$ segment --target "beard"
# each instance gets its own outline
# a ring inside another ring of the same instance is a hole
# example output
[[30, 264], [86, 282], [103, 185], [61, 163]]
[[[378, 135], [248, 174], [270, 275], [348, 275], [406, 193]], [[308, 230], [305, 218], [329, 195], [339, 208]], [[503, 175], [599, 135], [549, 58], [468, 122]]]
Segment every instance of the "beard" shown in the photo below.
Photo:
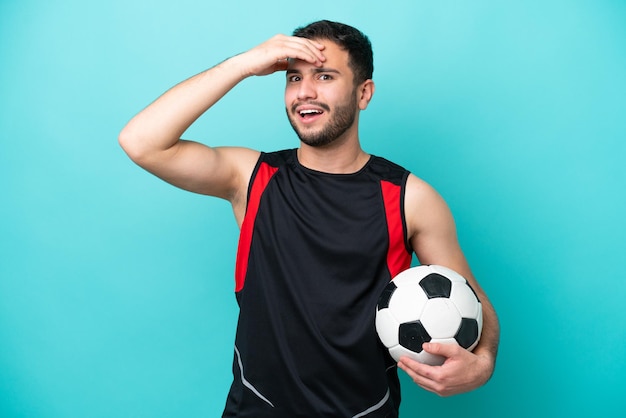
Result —
[[[314, 147], [322, 147], [330, 144], [334, 142], [344, 134], [354, 124], [356, 116], [357, 101], [355, 95], [351, 95], [351, 99], [348, 103], [337, 106], [331, 115], [331, 119], [322, 128], [318, 130], [300, 129], [297, 123], [295, 112], [296, 105], [292, 106], [291, 112], [287, 108], [287, 116], [292, 127], [302, 142], [307, 145]], [[331, 111], [328, 105], [320, 103], [310, 103], [321, 107], [327, 112]]]

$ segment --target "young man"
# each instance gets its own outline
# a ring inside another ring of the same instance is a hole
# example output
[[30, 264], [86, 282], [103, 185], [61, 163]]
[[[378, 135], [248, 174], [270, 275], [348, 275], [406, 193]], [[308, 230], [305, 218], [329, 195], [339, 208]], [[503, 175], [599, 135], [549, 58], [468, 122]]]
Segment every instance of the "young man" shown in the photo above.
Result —
[[[190, 191], [229, 200], [241, 230], [236, 269], [236, 295], [240, 309], [233, 366], [234, 380], [225, 406], [224, 417], [397, 417], [400, 399], [397, 367], [403, 369], [419, 386], [443, 396], [469, 391], [484, 384], [493, 372], [499, 336], [498, 319], [483, 290], [477, 285], [458, 243], [453, 219], [444, 201], [431, 187], [406, 170], [386, 160], [367, 154], [360, 146], [358, 131], [359, 112], [367, 107], [374, 93], [372, 52], [368, 37], [350, 26], [322, 20], [296, 30], [293, 36], [279, 35], [173, 87], [127, 123], [119, 138], [122, 147], [137, 164], [172, 184]], [[456, 270], [468, 279], [483, 303], [484, 327], [481, 342], [472, 353], [454, 345], [424, 344], [424, 350], [447, 358], [438, 368], [403, 359], [396, 365], [377, 339], [374, 325], [375, 305], [381, 291], [393, 276], [409, 266], [413, 250], [422, 264], [440, 264]], [[188, 127], [238, 83], [249, 76], [270, 74], [286, 70], [285, 106], [290, 123], [300, 139], [300, 148], [270, 153], [232, 147], [211, 147], [179, 138]]]

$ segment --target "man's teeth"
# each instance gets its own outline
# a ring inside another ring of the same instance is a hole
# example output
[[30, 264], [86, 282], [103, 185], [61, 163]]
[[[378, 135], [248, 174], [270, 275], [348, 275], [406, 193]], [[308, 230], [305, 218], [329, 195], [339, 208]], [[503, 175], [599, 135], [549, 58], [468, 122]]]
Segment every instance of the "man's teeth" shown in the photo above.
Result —
[[321, 114], [322, 112], [317, 110], [311, 109], [307, 110], [303, 110], [299, 112], [301, 115], [316, 114]]

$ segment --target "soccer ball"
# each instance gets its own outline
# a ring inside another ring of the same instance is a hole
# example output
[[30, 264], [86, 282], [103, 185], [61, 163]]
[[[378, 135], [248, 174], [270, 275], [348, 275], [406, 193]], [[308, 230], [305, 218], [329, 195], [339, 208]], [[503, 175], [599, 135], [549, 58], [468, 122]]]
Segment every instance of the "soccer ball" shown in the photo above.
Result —
[[375, 324], [380, 340], [388, 349], [392, 357], [397, 361], [402, 356], [406, 356], [422, 363], [433, 365], [441, 365], [445, 358], [424, 352], [421, 345], [426, 342], [455, 343], [471, 351], [478, 343], [482, 330], [482, 306], [475, 293], [465, 278], [449, 268], [436, 265], [423, 265], [400, 272], [386, 287], [378, 300]]

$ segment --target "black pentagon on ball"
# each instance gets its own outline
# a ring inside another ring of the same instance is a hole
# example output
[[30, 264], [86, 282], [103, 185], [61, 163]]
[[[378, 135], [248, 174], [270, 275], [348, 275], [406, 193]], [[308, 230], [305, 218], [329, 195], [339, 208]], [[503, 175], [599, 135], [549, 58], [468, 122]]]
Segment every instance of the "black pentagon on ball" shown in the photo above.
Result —
[[446, 277], [436, 273], [431, 273], [425, 277], [420, 281], [420, 285], [429, 299], [438, 298], [449, 298], [451, 293], [452, 286], [452, 282]]
[[385, 288], [381, 294], [379, 298], [377, 306], [377, 310], [379, 310], [384, 309], [389, 307], [389, 305], [391, 297], [397, 288], [397, 286], [392, 282], [390, 282]]
[[467, 349], [477, 340], [478, 336], [478, 324], [475, 319], [467, 318], [462, 318], [461, 324], [455, 336], [455, 338], [459, 345], [466, 349]]
[[399, 344], [410, 350], [418, 353], [422, 352], [422, 345], [426, 342], [431, 342], [431, 337], [426, 330], [420, 321], [414, 321], [400, 324], [398, 332], [399, 332]]

